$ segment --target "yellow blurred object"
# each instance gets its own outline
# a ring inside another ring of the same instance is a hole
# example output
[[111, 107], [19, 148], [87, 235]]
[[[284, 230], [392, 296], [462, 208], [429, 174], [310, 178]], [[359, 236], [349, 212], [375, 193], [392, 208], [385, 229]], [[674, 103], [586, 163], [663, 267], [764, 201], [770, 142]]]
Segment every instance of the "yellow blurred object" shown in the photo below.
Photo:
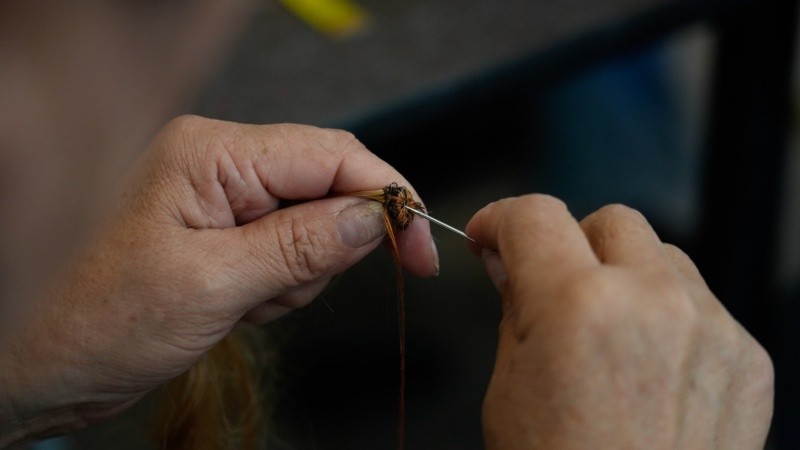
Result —
[[348, 37], [363, 29], [368, 21], [368, 15], [360, 6], [349, 0], [279, 0], [282, 5], [314, 29], [324, 34], [337, 38]]

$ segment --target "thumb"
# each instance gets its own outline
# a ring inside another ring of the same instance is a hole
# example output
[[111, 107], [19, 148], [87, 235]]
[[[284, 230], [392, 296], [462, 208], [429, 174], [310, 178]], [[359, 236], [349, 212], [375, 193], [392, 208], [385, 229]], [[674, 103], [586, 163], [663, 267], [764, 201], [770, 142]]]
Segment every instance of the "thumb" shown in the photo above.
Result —
[[317, 200], [277, 210], [255, 221], [237, 228], [226, 229], [232, 232], [224, 246], [225, 264], [229, 276], [242, 291], [243, 311], [249, 311], [265, 301], [273, 299], [287, 292], [316, 282], [321, 279], [328, 279], [352, 266], [377, 247], [386, 233], [382, 205], [377, 202], [344, 197]]

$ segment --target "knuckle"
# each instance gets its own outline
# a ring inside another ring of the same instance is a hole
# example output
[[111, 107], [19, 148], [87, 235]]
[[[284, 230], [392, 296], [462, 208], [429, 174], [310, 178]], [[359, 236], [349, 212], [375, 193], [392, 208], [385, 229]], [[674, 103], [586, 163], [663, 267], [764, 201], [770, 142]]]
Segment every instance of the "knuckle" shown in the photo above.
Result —
[[525, 233], [529, 233], [533, 228], [538, 233], [549, 233], [551, 230], [550, 225], [552, 216], [560, 216], [568, 211], [566, 204], [561, 200], [555, 197], [545, 194], [535, 194], [529, 194], [519, 197], [507, 199], [504, 208], [507, 211], [514, 211], [513, 214], [506, 215], [500, 226], [505, 228], [504, 233], [508, 234]]
[[322, 263], [324, 259], [324, 247], [315, 237], [315, 233], [311, 232], [302, 220], [289, 218], [285, 226], [278, 227], [278, 242], [283, 265], [293, 285], [300, 285], [314, 280], [320, 276], [325, 270]]
[[358, 140], [354, 134], [346, 130], [331, 128], [322, 128], [308, 125], [294, 124], [281, 124], [279, 125], [273, 125], [280, 135], [287, 136], [292, 136], [292, 139], [305, 142], [309, 151], [327, 153], [333, 155], [340, 155], [346, 152], [366, 150], [366, 147]]
[[620, 203], [612, 203], [605, 205], [598, 210], [599, 214], [607, 215], [613, 217], [624, 217], [635, 216], [639, 214], [637, 210], [624, 204]]
[[775, 376], [774, 364], [771, 357], [764, 347], [753, 340], [750, 341], [753, 348], [751, 354], [751, 372], [754, 374], [753, 381], [759, 384], [763, 391], [770, 393], [774, 390]]
[[535, 210], [566, 210], [567, 206], [564, 201], [551, 195], [539, 193], [532, 193], [519, 198], [520, 202], [524, 202], [525, 206]]
[[344, 141], [358, 141], [353, 133], [349, 131], [343, 129], [337, 128], [316, 128], [317, 131], [333, 139]]
[[218, 127], [212, 125], [213, 120], [202, 117], [188, 114], [176, 117], [169, 121], [161, 130], [162, 143], [166, 143], [166, 145], [159, 145], [159, 151], [184, 161], [192, 160], [207, 153], [211, 139], [207, 139], [210, 133], [218, 134]]
[[200, 116], [189, 114], [183, 114], [172, 119], [165, 125], [164, 129], [178, 134], [191, 133], [207, 124], [209, 120]]
[[346, 150], [350, 151], [355, 150], [363, 150], [366, 148], [360, 140], [352, 133], [348, 131], [339, 129], [330, 129], [326, 130], [329, 134], [331, 141], [330, 145], [324, 147], [330, 151], [339, 151]]
[[665, 252], [672, 262], [681, 263], [691, 262], [691, 258], [680, 248], [673, 244], [669, 243], [663, 243], [662, 246]]
[[344, 143], [356, 144], [354, 143], [360, 144], [360, 142], [352, 132], [346, 130], [338, 129], [329, 129], [327, 130], [337, 141]]
[[604, 206], [587, 216], [587, 221], [603, 224], [628, 223], [632, 222], [637, 223], [645, 222], [644, 216], [637, 210], [623, 204], [617, 203], [613, 203]]
[[571, 320], [582, 326], [591, 326], [602, 331], [635, 320], [655, 328], [665, 324], [675, 324], [676, 329], [685, 327], [687, 332], [701, 325], [700, 312], [692, 299], [691, 294], [672, 278], [661, 273], [633, 273], [612, 268], [589, 271], [573, 278], [562, 285], [558, 294], [560, 301], [566, 309]]

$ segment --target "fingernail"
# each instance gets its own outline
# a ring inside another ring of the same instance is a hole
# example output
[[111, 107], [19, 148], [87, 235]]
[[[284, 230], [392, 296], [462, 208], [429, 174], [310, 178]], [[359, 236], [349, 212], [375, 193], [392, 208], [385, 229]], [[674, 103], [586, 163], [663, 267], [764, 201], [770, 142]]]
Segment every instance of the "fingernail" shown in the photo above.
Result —
[[386, 234], [385, 223], [383, 217], [383, 205], [378, 202], [368, 201], [350, 206], [339, 212], [336, 217], [338, 233], [343, 244], [352, 248], [358, 248], [370, 243]]
[[481, 251], [481, 256], [486, 270], [489, 276], [498, 292], [502, 293], [507, 279], [507, 275], [502, 261], [498, 252], [484, 247]]
[[435, 243], [432, 237], [430, 242], [434, 259], [434, 261], [435, 271], [434, 276], [438, 276], [440, 268], [438, 250]]

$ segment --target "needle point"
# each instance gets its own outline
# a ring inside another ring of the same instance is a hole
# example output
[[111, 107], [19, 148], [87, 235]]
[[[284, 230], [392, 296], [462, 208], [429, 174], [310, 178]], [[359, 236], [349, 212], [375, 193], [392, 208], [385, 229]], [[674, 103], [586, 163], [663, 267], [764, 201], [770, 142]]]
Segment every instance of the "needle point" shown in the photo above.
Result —
[[418, 209], [405, 205], [405, 208], [417, 215], [418, 215], [442, 227], [463, 237], [474, 243], [477, 243], [473, 238], [469, 237], [466, 233], [439, 220]]

